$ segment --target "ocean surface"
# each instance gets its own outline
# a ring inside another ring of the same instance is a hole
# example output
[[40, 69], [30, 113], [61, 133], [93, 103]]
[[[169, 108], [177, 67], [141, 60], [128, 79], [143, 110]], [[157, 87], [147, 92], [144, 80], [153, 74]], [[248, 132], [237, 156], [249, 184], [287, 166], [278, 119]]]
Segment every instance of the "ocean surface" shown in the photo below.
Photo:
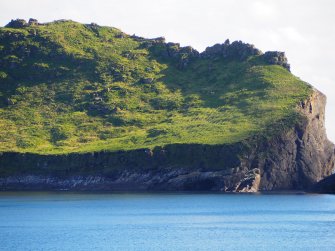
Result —
[[32, 193], [0, 192], [0, 250], [135, 250], [296, 250], [335, 250], [335, 195], [294, 194], [185, 194], [180, 193], [168, 194], [157, 193], [153, 194], [145, 193], [141, 194], [123, 193], [114, 194], [70, 193]]

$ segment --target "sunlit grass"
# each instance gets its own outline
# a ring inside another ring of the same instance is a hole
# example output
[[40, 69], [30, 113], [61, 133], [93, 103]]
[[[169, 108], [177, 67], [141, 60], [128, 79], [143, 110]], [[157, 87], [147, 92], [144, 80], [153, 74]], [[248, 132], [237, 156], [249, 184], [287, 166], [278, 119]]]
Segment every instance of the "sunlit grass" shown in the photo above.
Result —
[[[295, 117], [297, 104], [308, 96], [311, 91], [309, 86], [280, 66], [268, 65], [259, 61], [257, 57], [250, 58], [246, 61], [198, 59], [183, 70], [179, 70], [173, 60], [163, 60], [156, 54], [142, 46], [141, 42], [124, 35], [117, 29], [104, 27], [92, 28], [73, 22], [60, 22], [32, 28], [18, 29], [0, 28], [0, 56], [7, 61], [0, 66], [0, 100], [2, 104], [0, 110], [0, 151], [30, 152], [48, 154], [57, 154], [106, 150], [112, 151], [145, 148], [177, 143], [184, 144], [227, 144], [241, 141], [257, 134], [271, 134], [271, 127], [284, 128], [292, 123]], [[13, 33], [18, 34], [13, 40]], [[37, 35], [32, 36], [33, 29]], [[148, 83], [144, 79], [152, 79]]]

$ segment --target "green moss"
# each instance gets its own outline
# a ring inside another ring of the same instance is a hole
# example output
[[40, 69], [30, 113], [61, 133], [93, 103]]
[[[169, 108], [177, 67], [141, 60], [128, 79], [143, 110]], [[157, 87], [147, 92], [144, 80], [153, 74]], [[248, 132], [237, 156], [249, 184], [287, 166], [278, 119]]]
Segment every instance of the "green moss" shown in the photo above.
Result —
[[239, 142], [258, 134], [270, 135], [280, 128], [291, 125], [296, 117], [296, 105], [311, 93], [310, 87], [281, 66], [264, 64], [257, 55], [244, 61], [234, 60], [196, 58], [181, 70], [175, 58], [166, 58], [159, 56], [165, 51], [163, 43], [155, 43], [148, 47], [147, 40], [135, 39], [114, 28], [80, 24], [70, 21], [58, 22], [21, 29], [0, 28], [0, 56], [3, 61], [0, 68], [0, 151], [9, 151], [54, 154], [108, 150], [112, 151], [145, 148], [177, 143], [188, 144], [225, 144]]

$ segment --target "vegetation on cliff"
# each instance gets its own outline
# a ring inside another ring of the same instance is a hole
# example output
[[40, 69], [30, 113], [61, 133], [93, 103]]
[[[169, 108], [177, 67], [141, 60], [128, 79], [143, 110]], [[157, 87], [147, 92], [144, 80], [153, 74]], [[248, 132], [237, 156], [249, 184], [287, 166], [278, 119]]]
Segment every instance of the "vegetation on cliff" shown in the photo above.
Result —
[[87, 25], [65, 20], [42, 24], [32, 19], [28, 24], [22, 20], [14, 20], [0, 30], [0, 151], [27, 152], [49, 154], [107, 150], [111, 151], [137, 149], [178, 143], [185, 144], [226, 144], [238, 142], [258, 134], [268, 133], [286, 127], [297, 116], [295, 107], [311, 93], [311, 87], [290, 73], [286, 58], [283, 53], [275, 52], [262, 53], [251, 45], [238, 41], [215, 45], [200, 53], [190, 47], [182, 47], [175, 43], [166, 43], [164, 38], [146, 39], [134, 35], [130, 36], [115, 28], [99, 26], [95, 24]]

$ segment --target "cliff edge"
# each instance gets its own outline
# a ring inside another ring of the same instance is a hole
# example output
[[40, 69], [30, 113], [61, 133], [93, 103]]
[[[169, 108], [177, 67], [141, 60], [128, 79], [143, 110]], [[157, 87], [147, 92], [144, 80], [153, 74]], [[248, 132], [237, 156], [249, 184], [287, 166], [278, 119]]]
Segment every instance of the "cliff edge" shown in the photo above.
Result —
[[127, 34], [118, 29], [94, 24], [83, 24], [68, 20], [60, 20], [48, 23], [40, 23], [35, 19], [26, 20], [16, 19], [0, 29], [0, 190], [19, 189], [134, 190], [194, 190], [244, 192], [302, 189], [307, 191], [317, 182], [331, 174], [334, 167], [334, 145], [327, 140], [324, 123], [326, 97], [290, 72], [290, 66], [284, 52], [270, 51], [264, 53], [253, 45], [239, 41], [229, 41], [211, 46], [201, 53], [189, 46], [181, 47], [179, 43], [168, 42], [162, 37], [150, 39]]
[[264, 190], [281, 189], [308, 189], [314, 184], [332, 173], [334, 169], [334, 163], [335, 159], [334, 150], [334, 144], [327, 139], [325, 125], [325, 112], [326, 98], [324, 94], [314, 89], [312, 95], [305, 101], [300, 103], [299, 112], [303, 115], [303, 119], [287, 132], [267, 142], [262, 148], [268, 148], [269, 150], [261, 164], [262, 170], [262, 180], [260, 189]]
[[324, 121], [326, 96], [314, 89], [312, 95], [297, 108], [301, 117], [293, 127], [270, 138], [258, 137], [237, 144], [217, 146], [201, 145], [168, 145], [164, 147], [158, 147], [153, 150], [145, 149], [130, 151], [108, 152], [99, 152], [83, 154], [55, 155], [44, 155], [17, 153], [2, 153], [0, 160], [0, 170], [8, 169], [15, 170], [16, 175], [10, 175], [0, 178], [0, 187], [4, 190], [29, 190], [52, 189], [79, 190], [120, 190], [207, 191], [246, 192], [292, 190], [310, 190], [317, 182], [330, 175], [334, 169], [335, 158], [334, 145], [327, 139], [325, 130]]

